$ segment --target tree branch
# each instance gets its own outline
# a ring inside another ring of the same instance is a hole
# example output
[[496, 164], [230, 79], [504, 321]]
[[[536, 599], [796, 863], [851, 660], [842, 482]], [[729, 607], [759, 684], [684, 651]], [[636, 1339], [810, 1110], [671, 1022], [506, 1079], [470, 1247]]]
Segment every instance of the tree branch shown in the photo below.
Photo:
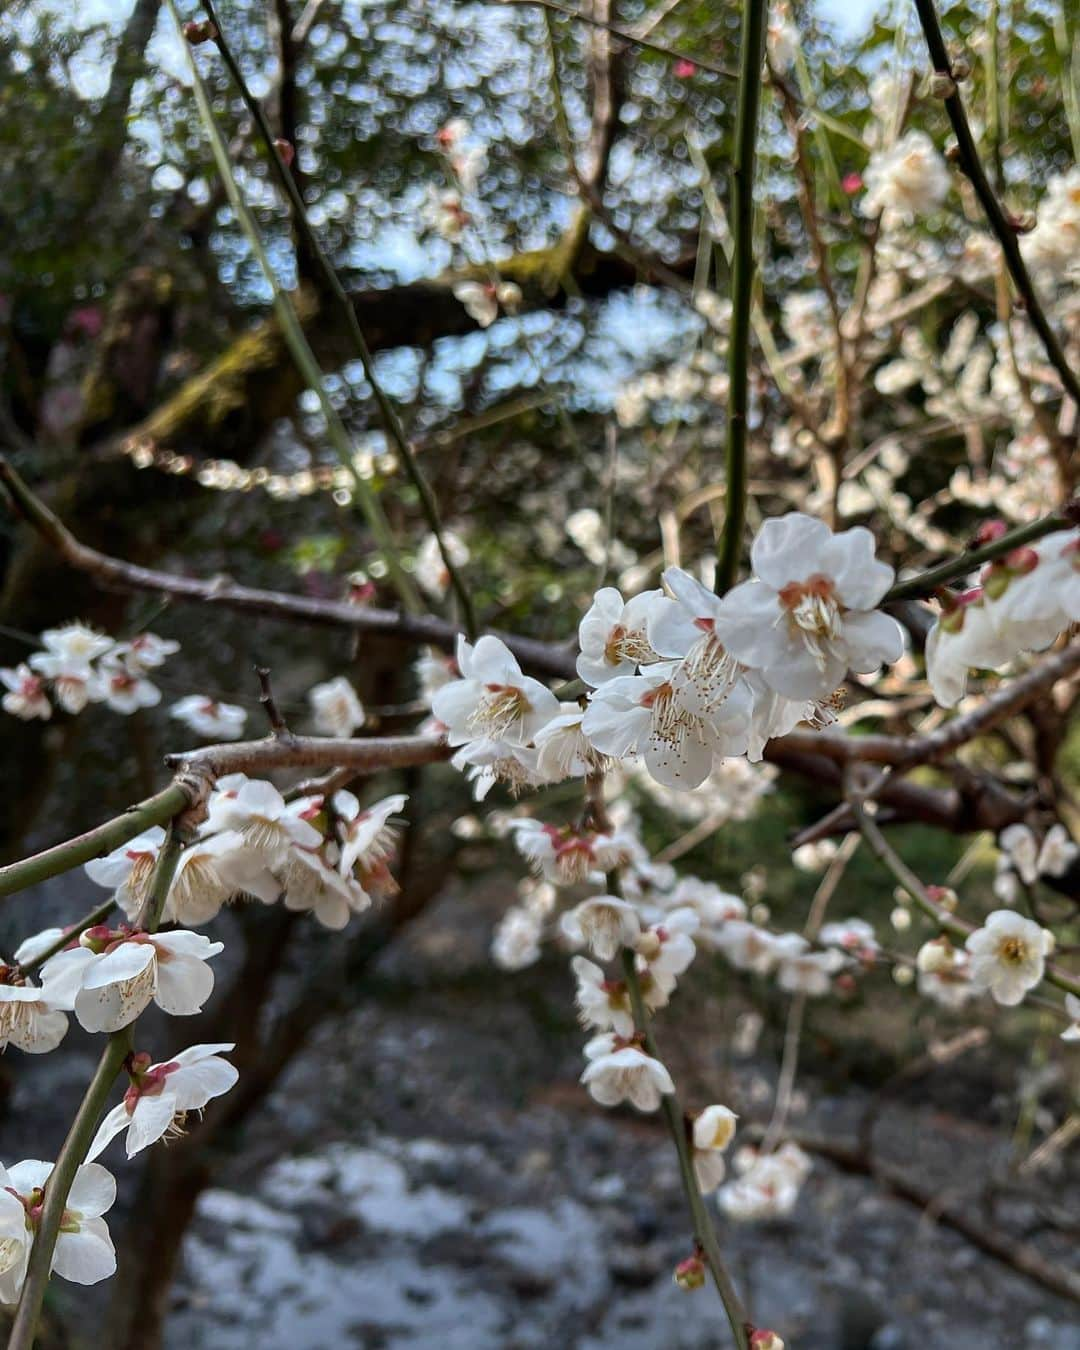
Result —
[[1070, 367], [1060, 342], [1047, 317], [1020, 250], [1015, 229], [995, 195], [981, 162], [978, 151], [955, 80], [952, 66], [933, 0], [914, 0], [934, 69], [951, 83], [953, 91], [943, 101], [957, 142], [960, 166], [970, 181], [1002, 250], [1006, 264], [1026, 309], [1028, 316], [1067, 392], [1080, 410], [1080, 382]]

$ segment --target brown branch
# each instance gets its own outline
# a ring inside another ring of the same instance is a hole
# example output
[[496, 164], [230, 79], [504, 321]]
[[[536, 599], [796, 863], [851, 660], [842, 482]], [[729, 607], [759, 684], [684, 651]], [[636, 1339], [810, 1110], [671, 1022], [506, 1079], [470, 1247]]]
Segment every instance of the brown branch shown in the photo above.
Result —
[[213, 779], [232, 773], [263, 774], [286, 768], [314, 769], [351, 768], [357, 774], [429, 764], [448, 758], [452, 751], [440, 737], [426, 735], [360, 739], [284, 736], [273, 736], [254, 741], [229, 742], [167, 755], [164, 763], [184, 774], [207, 774]]
[[897, 1196], [931, 1215], [939, 1222], [957, 1232], [981, 1251], [1060, 1296], [1080, 1303], [1080, 1274], [1049, 1262], [1030, 1244], [1013, 1239], [998, 1229], [981, 1225], [956, 1205], [943, 1198], [940, 1188], [920, 1185], [901, 1169], [868, 1156], [860, 1150], [830, 1140], [794, 1135], [799, 1146], [830, 1161], [848, 1173], [871, 1177]]
[[[321, 600], [239, 585], [223, 579], [200, 580], [144, 567], [116, 559], [82, 544], [27, 486], [4, 457], [0, 455], [0, 479], [19, 514], [36, 529], [69, 565], [92, 576], [99, 585], [127, 591], [147, 591], [238, 611], [259, 614], [285, 622], [297, 622], [387, 634], [417, 643], [426, 643], [452, 651], [461, 629], [451, 622], [429, 615], [411, 615], [337, 601]], [[574, 678], [574, 655], [567, 648], [527, 638], [498, 634], [521, 661], [535, 671], [568, 680]]]
[[970, 181], [991, 228], [1001, 247], [1006, 264], [1029, 317], [1066, 391], [1080, 408], [1080, 382], [1070, 367], [1058, 337], [1047, 317], [1019, 247], [1016, 229], [996, 197], [981, 162], [976, 144], [969, 125], [933, 0], [914, 0], [934, 69], [948, 84], [952, 91], [943, 100], [957, 143], [959, 164]]

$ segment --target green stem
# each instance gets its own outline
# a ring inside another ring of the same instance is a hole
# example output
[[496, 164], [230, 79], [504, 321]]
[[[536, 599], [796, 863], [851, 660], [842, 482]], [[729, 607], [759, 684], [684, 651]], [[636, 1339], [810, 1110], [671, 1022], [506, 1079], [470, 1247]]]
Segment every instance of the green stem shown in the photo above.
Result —
[[131, 1030], [130, 1025], [111, 1035], [45, 1186], [44, 1201], [38, 1229], [33, 1241], [24, 1284], [8, 1342], [8, 1350], [32, 1350], [42, 1305], [50, 1274], [53, 1254], [68, 1196], [78, 1170], [86, 1156], [102, 1115], [110, 1091], [131, 1047]]
[[715, 591], [722, 595], [734, 584], [739, 572], [745, 526], [748, 484], [747, 459], [747, 427], [749, 395], [749, 356], [754, 275], [753, 234], [753, 187], [766, 29], [766, 0], [744, 0], [731, 213], [733, 244], [731, 280], [732, 309], [729, 352], [729, 393], [726, 454], [726, 506], [724, 526], [720, 541]]
[[[274, 310], [287, 345], [304, 380], [317, 397], [331, 443], [341, 463], [352, 476], [353, 490], [404, 607], [415, 614], [423, 609], [419, 597], [398, 556], [389, 523], [375, 492], [357, 471], [354, 461], [354, 445], [326, 390], [322, 371], [308, 342], [291, 300], [281, 289], [262, 241], [258, 226], [237, 185], [227, 150], [216, 121], [208, 94], [188, 44], [184, 40], [197, 108], [209, 140], [213, 157], [231, 207], [272, 292]], [[174, 0], [166, 0], [178, 31], [183, 31]]]
[[[8, 1350], [32, 1350], [42, 1306], [52, 1267], [53, 1255], [71, 1188], [79, 1168], [83, 1163], [100, 1121], [111, 1089], [132, 1046], [133, 1022], [111, 1034], [45, 1186], [42, 1212], [31, 1250], [26, 1276], [8, 1343]], [[155, 931], [175, 872], [181, 849], [180, 831], [171, 824], [155, 864], [148, 899], [141, 920], [147, 931]]]
[[1002, 556], [1021, 546], [1035, 541], [1055, 531], [1070, 529], [1072, 522], [1064, 516], [1055, 514], [1008, 531], [998, 539], [978, 548], [968, 551], [895, 585], [886, 593], [882, 603], [925, 597], [951, 581], [965, 576], [984, 563]]
[[374, 396], [387, 436], [397, 449], [408, 477], [418, 495], [423, 516], [438, 544], [451, 586], [461, 607], [463, 623], [469, 637], [475, 639], [477, 628], [471, 597], [445, 543], [436, 499], [418, 461], [396, 411], [377, 378], [372, 357], [351, 300], [311, 225], [303, 198], [292, 174], [277, 148], [274, 135], [261, 106], [252, 94], [226, 39], [212, 0], [202, 0], [203, 7], [217, 31], [216, 45], [258, 130], [276, 176], [290, 206], [293, 222], [343, 320]]
[[162, 825], [191, 804], [191, 796], [188, 789], [176, 781], [162, 791], [118, 816], [87, 832], [30, 857], [0, 868], [0, 898], [70, 870], [117, 848], [145, 830], [157, 825]]
[[[664, 1094], [661, 1099], [662, 1111], [676, 1149], [683, 1187], [691, 1213], [695, 1240], [706, 1260], [729, 1322], [737, 1350], [748, 1350], [748, 1323], [745, 1310], [724, 1263], [718, 1240], [697, 1181], [687, 1130], [687, 1120], [676, 1094]], [[655, 1041], [649, 1029], [648, 1016], [644, 1003], [633, 950], [625, 947], [622, 952], [622, 964], [636, 1027], [642, 1035], [646, 1051], [655, 1059], [660, 1060]]]

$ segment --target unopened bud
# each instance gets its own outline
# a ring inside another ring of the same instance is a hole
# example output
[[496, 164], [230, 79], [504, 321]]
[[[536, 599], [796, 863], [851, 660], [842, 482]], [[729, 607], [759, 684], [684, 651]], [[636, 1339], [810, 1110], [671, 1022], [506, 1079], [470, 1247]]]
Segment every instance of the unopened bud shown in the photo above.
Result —
[[947, 937], [943, 936], [927, 942], [919, 950], [916, 957], [916, 966], [922, 973], [938, 973], [951, 969], [955, 961], [955, 949]]
[[958, 144], [954, 141], [950, 141], [947, 145], [944, 152], [944, 157], [948, 163], [955, 164], [959, 162], [961, 157]]
[[1007, 526], [1005, 521], [1000, 519], [991, 519], [981, 523], [975, 531], [973, 537], [973, 545], [980, 546], [995, 542], [1007, 533]]
[[1025, 211], [1009, 215], [1009, 223], [1014, 233], [1021, 235], [1030, 233], [1036, 228], [1037, 218], [1033, 211]]
[[892, 926], [896, 931], [901, 932], [905, 931], [911, 927], [911, 915], [909, 910], [901, 907], [897, 907], [890, 913], [890, 922]]
[[985, 594], [992, 600], [1000, 599], [1008, 588], [1011, 578], [1011, 573], [1007, 566], [998, 561], [989, 565], [982, 574], [981, 581]]
[[928, 88], [932, 98], [947, 99], [955, 95], [957, 91], [955, 82], [950, 74], [940, 71], [935, 71], [930, 77]]
[[1035, 570], [1040, 560], [1038, 552], [1030, 546], [1025, 546], [1013, 550], [1004, 557], [1005, 564], [1014, 574], [1026, 575]]
[[662, 944], [658, 935], [649, 929], [638, 936], [635, 946], [638, 953], [647, 960], [655, 960], [659, 956]]
[[206, 42], [216, 40], [218, 36], [218, 30], [215, 24], [207, 19], [202, 21], [189, 21], [183, 25], [183, 35], [189, 45], [196, 46]]
[[295, 149], [292, 143], [288, 140], [284, 138], [276, 138], [274, 141], [274, 147], [285, 166], [290, 168], [295, 158]]
[[952, 61], [951, 66], [951, 71], [954, 81], [961, 82], [969, 78], [971, 74], [971, 67], [967, 57], [961, 56]]
[[752, 1332], [749, 1343], [752, 1350], [785, 1350], [785, 1343], [774, 1331], [767, 1329], [760, 1329]]
[[689, 1291], [701, 1288], [705, 1282], [705, 1269], [704, 1264], [698, 1256], [692, 1256], [682, 1261], [676, 1266], [673, 1277], [676, 1284], [682, 1289]]
[[927, 893], [932, 900], [941, 908], [950, 913], [954, 913], [959, 905], [958, 896], [951, 887], [932, 884], [926, 887]]

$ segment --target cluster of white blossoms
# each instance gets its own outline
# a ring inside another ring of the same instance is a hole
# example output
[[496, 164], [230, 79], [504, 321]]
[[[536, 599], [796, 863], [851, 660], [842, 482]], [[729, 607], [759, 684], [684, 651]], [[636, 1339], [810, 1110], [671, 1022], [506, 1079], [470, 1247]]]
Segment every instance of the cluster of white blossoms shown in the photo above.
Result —
[[887, 229], [923, 218], [940, 207], [948, 194], [950, 183], [947, 165], [926, 133], [912, 129], [893, 145], [874, 152], [865, 170], [864, 181], [867, 191], [861, 203], [863, 214], [869, 217], [880, 217], [883, 225]]
[[1021, 238], [1021, 248], [1027, 261], [1041, 276], [1057, 282], [1080, 282], [1080, 168], [1073, 167], [1068, 173], [1051, 176], [1038, 211], [1035, 228]]
[[114, 711], [128, 715], [161, 702], [161, 691], [147, 676], [180, 648], [178, 643], [145, 632], [128, 641], [119, 642], [77, 621], [39, 634], [43, 650], [33, 653], [25, 664], [0, 670], [0, 677], [7, 691], [0, 702], [5, 711], [23, 720], [51, 719], [54, 703], [65, 712], [75, 714], [83, 711], [89, 703], [104, 704]]
[[[408, 798], [397, 793], [363, 809], [352, 792], [305, 796], [287, 802], [271, 783], [237, 774], [220, 778], [210, 798], [207, 815], [197, 835], [182, 853], [164, 905], [163, 919], [182, 924], [205, 924], [214, 918], [224, 904], [237, 897], [253, 897], [267, 904], [282, 900], [288, 909], [309, 912], [328, 929], [343, 929], [352, 915], [368, 909], [374, 899], [392, 894], [396, 888], [388, 866], [396, 842], [393, 820]], [[145, 902], [164, 831], [155, 826], [104, 857], [84, 865], [92, 881], [113, 890], [117, 905], [134, 922]]]
[[1022, 886], [1032, 886], [1042, 877], [1060, 878], [1068, 871], [1080, 852], [1062, 824], [1055, 824], [1047, 830], [1040, 841], [1028, 825], [1019, 822], [1003, 829], [998, 841], [1000, 850], [994, 884], [994, 893], [1004, 904], [1013, 905], [1018, 900]]
[[792, 1213], [803, 1185], [811, 1171], [811, 1160], [794, 1142], [788, 1141], [774, 1151], [766, 1152], [749, 1147], [739, 1148], [733, 1159], [734, 1169], [739, 1175], [720, 1189], [718, 1196], [718, 1204], [730, 1218], [743, 1221], [783, 1217]]
[[[1080, 617], [1080, 534], [1074, 528], [1051, 533], [1034, 544], [1015, 549], [985, 566], [976, 586], [960, 593], [942, 595], [943, 612], [930, 631], [926, 645], [927, 673], [936, 701], [944, 707], [954, 707], [964, 696], [969, 669], [1002, 669], [1014, 661], [1018, 653], [1045, 650]], [[1000, 536], [1005, 528], [994, 522], [980, 533], [983, 543]]]
[[[150, 932], [145, 916], [165, 832], [156, 826], [84, 867], [91, 880], [110, 889], [126, 921], [98, 924], [72, 932], [56, 928], [37, 933], [17, 948], [12, 964], [0, 964], [0, 1050], [11, 1044], [31, 1054], [53, 1050], [66, 1035], [70, 1013], [87, 1032], [110, 1034], [131, 1026], [152, 1002], [172, 1017], [194, 1016], [202, 1010], [215, 987], [212, 962], [224, 945], [186, 926], [209, 922], [228, 900], [249, 896], [310, 913], [334, 930], [396, 888], [388, 867], [396, 844], [393, 818], [408, 799], [392, 795], [364, 809], [349, 791], [301, 797], [288, 803], [271, 783], [237, 774], [220, 779], [211, 794], [204, 823], [179, 855], [162, 910], [162, 919], [179, 927]], [[148, 1053], [131, 1051], [124, 1061], [128, 1084], [122, 1100], [101, 1121], [69, 1195], [51, 1268], [62, 1277], [89, 1284], [112, 1275], [116, 1260], [103, 1216], [116, 1196], [112, 1176], [94, 1162], [118, 1135], [125, 1135], [127, 1157], [183, 1132], [186, 1117], [228, 1091], [239, 1075], [224, 1057], [233, 1044], [194, 1045], [156, 1063]], [[0, 1173], [0, 1303], [17, 1300], [40, 1221], [52, 1163], [28, 1161]], [[39, 984], [30, 978], [39, 966]]]
[[753, 577], [719, 598], [682, 569], [670, 568], [663, 574], [664, 588], [626, 599], [614, 588], [601, 588], [579, 628], [578, 674], [590, 689], [587, 704], [559, 702], [544, 684], [523, 675], [515, 657], [498, 638], [484, 636], [474, 645], [460, 639], [457, 655], [458, 676], [434, 691], [431, 709], [457, 751], [453, 763], [476, 781], [478, 798], [501, 778], [517, 789], [596, 773], [612, 762], [637, 758], [664, 788], [693, 789], [701, 784], [731, 756], [760, 760], [767, 741], [806, 720], [816, 725], [831, 719], [830, 705], [848, 672], [869, 673], [901, 656], [904, 638], [897, 622], [876, 608], [893, 582], [893, 569], [875, 558], [873, 535], [861, 527], [835, 534], [823, 523], [797, 512], [765, 522], [751, 549]]

